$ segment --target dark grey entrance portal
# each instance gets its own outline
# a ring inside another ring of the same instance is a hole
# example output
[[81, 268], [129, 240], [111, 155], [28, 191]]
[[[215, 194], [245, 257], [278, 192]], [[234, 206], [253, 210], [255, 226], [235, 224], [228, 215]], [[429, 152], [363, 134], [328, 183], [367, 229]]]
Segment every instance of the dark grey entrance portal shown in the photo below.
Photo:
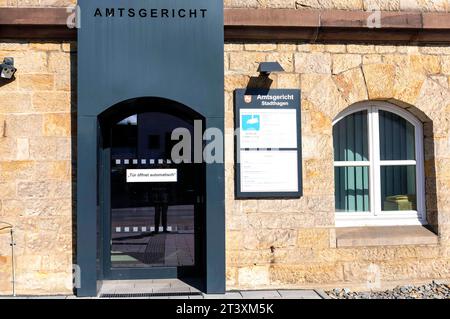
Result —
[[[105, 218], [110, 218], [113, 226], [115, 213], [119, 214], [120, 207], [112, 207], [111, 188], [111, 169], [126, 169], [120, 166], [114, 167], [111, 161], [115, 147], [108, 147], [114, 140], [105, 139], [105, 128], [111, 130], [113, 124], [105, 125], [110, 116], [118, 116], [117, 122], [135, 114], [157, 111], [149, 103], [147, 109], [135, 111], [136, 99], [153, 97], [153, 102], [168, 101], [158, 112], [183, 117], [176, 105], [187, 107], [197, 116], [201, 117], [205, 130], [213, 127], [223, 130], [224, 122], [223, 80], [223, 0], [175, 0], [168, 2], [164, 0], [118, 0], [98, 1], [78, 0], [81, 10], [81, 27], [78, 32], [78, 71], [77, 206], [77, 263], [81, 272], [81, 286], [77, 290], [78, 296], [92, 296], [97, 294], [99, 282], [111, 276], [140, 278], [171, 277], [189, 265], [163, 267], [155, 261], [166, 255], [160, 248], [163, 242], [167, 243], [169, 233], [155, 235], [147, 242], [150, 252], [142, 258], [118, 249], [120, 238], [109, 229], [110, 235], [103, 233]], [[203, 233], [203, 249], [195, 249], [194, 258], [202, 257], [204, 290], [210, 293], [222, 293], [225, 289], [224, 163], [215, 163], [204, 166], [204, 215], [203, 229], [197, 233]], [[131, 204], [147, 213], [149, 221], [159, 209], [162, 228], [164, 207], [154, 208], [155, 201], [146, 204]], [[131, 257], [143, 263], [143, 267], [120, 267], [114, 267], [114, 260], [124, 259], [129, 261]], [[177, 222], [170, 226], [170, 217], [176, 214], [174, 209], [194, 205], [186, 200], [184, 205], [170, 205], [167, 211], [167, 226], [179, 227]], [[112, 239], [116, 243], [111, 251], [105, 251], [105, 241]], [[130, 227], [156, 227], [151, 224], [143, 226], [139, 224]], [[140, 219], [146, 213], [138, 212], [135, 218]], [[183, 215], [190, 215], [195, 220], [195, 214], [184, 211]], [[105, 266], [106, 259], [111, 263], [110, 268]], [[183, 197], [179, 192], [176, 199]], [[116, 114], [107, 113], [113, 109]]]

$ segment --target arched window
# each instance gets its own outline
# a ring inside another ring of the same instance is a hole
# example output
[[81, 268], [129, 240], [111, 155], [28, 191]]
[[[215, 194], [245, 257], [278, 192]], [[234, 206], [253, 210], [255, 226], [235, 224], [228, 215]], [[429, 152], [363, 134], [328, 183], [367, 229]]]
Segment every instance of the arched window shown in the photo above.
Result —
[[394, 225], [410, 225], [425, 224], [425, 189], [423, 159], [423, 132], [422, 123], [410, 113], [389, 103], [379, 102], [371, 102], [354, 105], [339, 115], [333, 124], [336, 222], [336, 226], [371, 226]]

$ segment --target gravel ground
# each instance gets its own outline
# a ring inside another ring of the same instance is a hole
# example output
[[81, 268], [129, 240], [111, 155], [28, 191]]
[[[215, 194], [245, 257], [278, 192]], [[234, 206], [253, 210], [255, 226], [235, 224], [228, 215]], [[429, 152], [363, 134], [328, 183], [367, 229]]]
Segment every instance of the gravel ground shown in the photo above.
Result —
[[396, 287], [395, 289], [391, 290], [371, 292], [353, 292], [346, 288], [342, 289], [338, 288], [326, 292], [333, 299], [450, 299], [450, 287], [446, 284], [434, 281], [432, 283], [420, 286], [415, 286], [409, 285]]

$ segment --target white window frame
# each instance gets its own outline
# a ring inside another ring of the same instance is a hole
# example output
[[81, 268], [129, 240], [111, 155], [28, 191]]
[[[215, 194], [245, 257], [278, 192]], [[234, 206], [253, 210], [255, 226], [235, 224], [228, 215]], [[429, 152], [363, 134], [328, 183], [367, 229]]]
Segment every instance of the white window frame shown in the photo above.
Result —
[[[350, 162], [344, 161], [334, 162], [334, 167], [352, 167], [359, 166], [369, 167], [369, 178], [370, 212], [335, 212], [335, 217], [336, 227], [377, 226], [426, 225], [425, 190], [424, 162], [423, 143], [423, 123], [407, 111], [399, 107], [386, 102], [373, 102], [364, 102], [355, 104], [339, 114], [333, 122], [333, 126], [350, 114], [362, 111], [367, 111], [368, 115], [368, 131], [369, 161]], [[415, 129], [415, 150], [416, 160], [394, 161], [381, 161], [379, 147], [379, 124], [378, 113], [381, 110], [393, 113], [403, 118], [413, 125]], [[417, 211], [382, 211], [381, 206], [381, 166], [395, 166], [406, 166], [416, 165], [416, 183]]]

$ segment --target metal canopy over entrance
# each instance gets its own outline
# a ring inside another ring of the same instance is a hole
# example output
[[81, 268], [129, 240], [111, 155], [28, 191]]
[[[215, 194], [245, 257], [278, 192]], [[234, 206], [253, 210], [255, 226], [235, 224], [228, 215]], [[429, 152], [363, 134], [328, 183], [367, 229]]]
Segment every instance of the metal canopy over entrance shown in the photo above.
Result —
[[[171, 2], [156, 0], [151, 2], [140, 0], [111, 0], [100, 3], [84, 0], [80, 0], [81, 16], [81, 27], [78, 32], [78, 86], [77, 231], [77, 261], [81, 275], [80, 286], [77, 291], [78, 296], [92, 296], [97, 294], [99, 285], [103, 279], [137, 279], [168, 278], [193, 273], [201, 276], [205, 293], [222, 293], [225, 289], [224, 163], [202, 164], [188, 169], [167, 164], [166, 154], [151, 154], [151, 149], [156, 149], [162, 138], [174, 124], [189, 129], [193, 120], [201, 119], [204, 129], [215, 127], [223, 131], [224, 119], [223, 80], [223, 2], [218, 0], [176, 0]], [[126, 174], [135, 170], [172, 169], [179, 173], [180, 182], [161, 181], [140, 183], [132, 176], [128, 184]], [[193, 185], [192, 178], [184, 176], [185, 184], [180, 184], [182, 176], [193, 169], [200, 178]], [[165, 133], [152, 133], [150, 127], [158, 118]], [[127, 119], [136, 122], [135, 128], [124, 129], [119, 123]], [[140, 130], [145, 136], [145, 148], [136, 145]], [[114, 14], [97, 14], [113, 8]], [[162, 14], [152, 17], [153, 9]], [[168, 19], [165, 13], [177, 12]], [[140, 154], [140, 149], [146, 149], [147, 154]]]

